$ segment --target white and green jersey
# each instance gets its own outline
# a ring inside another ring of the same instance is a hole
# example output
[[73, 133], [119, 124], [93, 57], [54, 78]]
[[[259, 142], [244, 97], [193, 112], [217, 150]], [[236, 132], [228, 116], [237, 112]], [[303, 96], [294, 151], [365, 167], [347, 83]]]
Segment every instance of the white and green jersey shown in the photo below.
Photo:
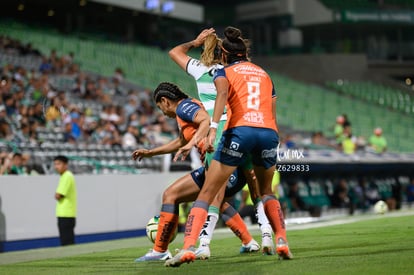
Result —
[[[211, 117], [213, 116], [214, 106], [217, 93], [216, 90], [213, 79], [214, 74], [217, 69], [223, 68], [222, 64], [211, 65], [213, 66], [208, 67], [201, 63], [198, 59], [191, 58], [187, 64], [186, 72], [195, 79], [197, 87], [198, 94], [197, 96], [200, 100], [204, 106], [206, 110]], [[219, 120], [227, 120], [226, 112], [224, 113]]]

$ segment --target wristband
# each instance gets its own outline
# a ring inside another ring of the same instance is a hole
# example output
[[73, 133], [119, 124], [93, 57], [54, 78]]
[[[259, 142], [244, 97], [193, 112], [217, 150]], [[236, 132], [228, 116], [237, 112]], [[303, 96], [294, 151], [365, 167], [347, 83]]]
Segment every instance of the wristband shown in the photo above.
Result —
[[216, 122], [211, 121], [210, 124], [210, 128], [212, 128], [217, 129], [218, 127], [218, 123]]

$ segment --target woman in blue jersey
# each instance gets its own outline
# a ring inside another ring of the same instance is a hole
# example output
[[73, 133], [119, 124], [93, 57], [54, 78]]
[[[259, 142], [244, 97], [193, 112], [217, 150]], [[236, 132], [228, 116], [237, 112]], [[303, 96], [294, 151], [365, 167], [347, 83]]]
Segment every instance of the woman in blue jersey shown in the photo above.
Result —
[[[213, 78], [216, 71], [222, 69], [220, 52], [221, 50], [219, 45], [221, 41], [215, 33], [214, 27], [202, 31], [194, 40], [178, 45], [169, 51], [170, 58], [185, 71], [195, 79], [197, 87], [197, 94], [192, 94], [191, 96], [198, 98], [203, 104], [210, 116], [213, 117], [214, 105], [217, 95], [217, 93]], [[263, 204], [259, 198], [257, 186], [249, 186], [250, 193], [257, 210], [258, 221], [262, 234], [262, 249], [264, 254], [273, 254], [272, 228], [264, 212]], [[206, 244], [210, 242], [218, 217], [218, 205], [210, 205], [206, 224], [202, 227], [206, 229], [200, 237], [200, 245], [195, 254], [201, 253], [201, 250], [209, 250]], [[221, 135], [227, 121], [227, 113], [225, 109], [220, 118], [218, 125], [216, 138], [214, 144], [214, 148], [217, 148]], [[198, 48], [203, 47], [200, 60], [190, 57], [187, 53], [193, 48]], [[205, 165], [207, 170], [213, 157], [213, 152], [206, 152]], [[223, 196], [222, 192], [217, 196]], [[218, 197], [216, 201], [221, 201]]]
[[[138, 149], [133, 152], [132, 157], [139, 160], [145, 157], [149, 157], [176, 152], [174, 159], [185, 158], [189, 153], [193, 146], [197, 147], [201, 150], [203, 146], [203, 140], [209, 129], [209, 123], [210, 117], [198, 100], [188, 97], [177, 85], [163, 81], [154, 91], [153, 98], [157, 106], [166, 116], [176, 119], [180, 130], [180, 136], [166, 144], [152, 149]], [[160, 260], [165, 260], [171, 258], [171, 254], [168, 250], [169, 243], [178, 225], [178, 217], [179, 203], [192, 201], [196, 198], [204, 183], [204, 168], [202, 167], [178, 179], [165, 190], [163, 194], [158, 229], [155, 242], [153, 247], [148, 253], [141, 257], [136, 259], [136, 262]], [[241, 252], [249, 252], [254, 243], [257, 251], [260, 248], [256, 241], [252, 238], [246, 227], [240, 226], [241, 218], [238, 213], [227, 205], [223, 205], [221, 209], [226, 223], [233, 231], [237, 231], [238, 235], [242, 240], [245, 250]], [[226, 195], [231, 196], [242, 189], [247, 180], [244, 174], [250, 169], [243, 167], [243, 169], [237, 170], [232, 174], [228, 183], [225, 187], [226, 191]], [[208, 258], [211, 254], [199, 254], [198, 258]], [[215, 202], [216, 205], [221, 205], [222, 197], [220, 202]]]

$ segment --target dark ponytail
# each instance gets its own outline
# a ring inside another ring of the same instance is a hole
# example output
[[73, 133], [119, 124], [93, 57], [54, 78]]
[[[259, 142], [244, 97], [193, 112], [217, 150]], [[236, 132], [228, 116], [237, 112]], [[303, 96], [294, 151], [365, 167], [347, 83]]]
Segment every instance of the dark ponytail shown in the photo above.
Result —
[[243, 61], [248, 60], [249, 42], [247, 39], [243, 39], [241, 30], [234, 27], [228, 26], [224, 31], [224, 35], [225, 37], [222, 42], [222, 52], [226, 55], [227, 63], [232, 63], [238, 61]]
[[156, 103], [160, 102], [161, 98], [165, 97], [173, 101], [178, 101], [182, 99], [188, 98], [188, 95], [183, 92], [178, 86], [172, 83], [167, 82], [163, 82], [158, 85], [158, 87], [154, 90], [153, 95], [153, 99]]

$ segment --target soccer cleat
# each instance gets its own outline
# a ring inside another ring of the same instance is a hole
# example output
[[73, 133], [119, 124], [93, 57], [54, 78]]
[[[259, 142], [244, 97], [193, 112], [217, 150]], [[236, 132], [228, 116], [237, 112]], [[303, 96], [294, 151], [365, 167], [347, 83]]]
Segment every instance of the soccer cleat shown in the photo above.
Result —
[[153, 249], [149, 249], [151, 250], [143, 256], [139, 258], [135, 259], [135, 262], [154, 261], [164, 261], [169, 259], [173, 257], [172, 256], [170, 252], [168, 250], [164, 252], [159, 252], [153, 250]]
[[290, 251], [288, 244], [283, 238], [279, 237], [277, 241], [276, 247], [276, 251], [279, 257], [279, 259], [286, 259], [284, 260], [292, 259], [293, 257], [292, 253]]
[[240, 253], [244, 253], [257, 252], [260, 250], [260, 246], [253, 238], [249, 243], [245, 245], [243, 244], [240, 249]]
[[211, 254], [210, 249], [208, 244], [201, 244], [197, 249], [195, 252], [196, 256], [196, 259], [205, 260], [209, 258], [210, 258]]
[[184, 263], [188, 263], [192, 262], [196, 259], [196, 255], [194, 251], [190, 249], [181, 249], [176, 255], [170, 259], [166, 261], [164, 265], [167, 267], [178, 267], [182, 264]]

